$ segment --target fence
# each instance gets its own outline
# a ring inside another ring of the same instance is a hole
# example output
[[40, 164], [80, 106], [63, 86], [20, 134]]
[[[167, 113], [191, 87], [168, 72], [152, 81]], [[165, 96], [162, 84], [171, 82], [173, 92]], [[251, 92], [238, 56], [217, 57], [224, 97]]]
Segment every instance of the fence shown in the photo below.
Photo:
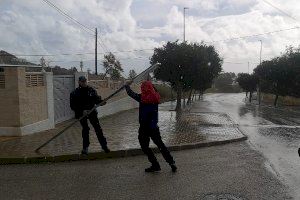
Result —
[[74, 90], [75, 86], [75, 80], [74, 75], [57, 75], [53, 76], [53, 83], [54, 103], [54, 113], [55, 119], [54, 119], [56, 124], [65, 121], [74, 117], [74, 113], [70, 108], [70, 103], [69, 105], [70, 99], [70, 93]]
[[[51, 72], [26, 72], [26, 66], [0, 66], [0, 136], [17, 136], [30, 134], [54, 128], [56, 123], [62, 122], [73, 117], [74, 113], [70, 110], [69, 101], [70, 92], [75, 89], [78, 77], [82, 73], [76, 73], [75, 75], [65, 76], [53, 76]], [[113, 114], [122, 111], [138, 107], [138, 104], [127, 96], [124, 91], [110, 100], [106, 105], [99, 108], [99, 117]], [[100, 80], [92, 80], [88, 82], [90, 86], [94, 87], [103, 98], [108, 96], [124, 84], [122, 81]]]

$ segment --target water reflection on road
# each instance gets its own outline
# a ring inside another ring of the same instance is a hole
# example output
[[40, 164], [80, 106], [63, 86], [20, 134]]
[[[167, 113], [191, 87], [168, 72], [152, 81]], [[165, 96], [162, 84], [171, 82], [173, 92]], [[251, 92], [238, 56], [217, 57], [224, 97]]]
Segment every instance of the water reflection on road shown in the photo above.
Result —
[[245, 94], [209, 94], [204, 97], [204, 100], [200, 107], [196, 103], [193, 108], [196, 111], [205, 108], [212, 112], [223, 112], [228, 114], [239, 126], [240, 130], [249, 137], [249, 141], [253, 147], [263, 153], [267, 160], [267, 162], [271, 167], [280, 177], [292, 189], [295, 194], [295, 199], [300, 199], [300, 159], [297, 152], [300, 145], [300, 108], [276, 108], [269, 106], [260, 106], [247, 103], [244, 102]]

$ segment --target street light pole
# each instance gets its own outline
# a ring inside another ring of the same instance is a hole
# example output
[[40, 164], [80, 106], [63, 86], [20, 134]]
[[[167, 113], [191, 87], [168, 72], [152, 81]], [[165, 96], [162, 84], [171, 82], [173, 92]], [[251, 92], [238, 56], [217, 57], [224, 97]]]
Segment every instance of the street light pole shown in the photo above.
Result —
[[261, 65], [262, 53], [262, 40], [258, 40], [261, 42], [260, 55], [260, 63]]
[[249, 60], [248, 62], [248, 75], [249, 73]]
[[[259, 78], [258, 87], [258, 92], [259, 92], [258, 94], [259, 96], [258, 95], [259, 105], [261, 105], [261, 82]], [[262, 54], [262, 40], [259, 40], [261, 44], [260, 51], [260, 64], [261, 66]]]
[[188, 7], [184, 7], [183, 10], [183, 16], [184, 22], [184, 26], [183, 30], [184, 28], [183, 33], [183, 42], [187, 41], [185, 39], [185, 17], [186, 9], [188, 9]]
[[98, 31], [97, 33], [97, 28], [95, 28], [95, 74], [98, 75], [97, 64], [97, 39], [98, 35], [97, 37]]

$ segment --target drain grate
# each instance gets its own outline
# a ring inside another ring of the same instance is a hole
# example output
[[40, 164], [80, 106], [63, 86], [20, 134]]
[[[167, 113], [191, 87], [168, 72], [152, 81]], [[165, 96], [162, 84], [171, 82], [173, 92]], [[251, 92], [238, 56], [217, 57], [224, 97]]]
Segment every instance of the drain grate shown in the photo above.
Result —
[[202, 198], [200, 199], [203, 200], [247, 200], [236, 195], [230, 194], [208, 194], [206, 195]]

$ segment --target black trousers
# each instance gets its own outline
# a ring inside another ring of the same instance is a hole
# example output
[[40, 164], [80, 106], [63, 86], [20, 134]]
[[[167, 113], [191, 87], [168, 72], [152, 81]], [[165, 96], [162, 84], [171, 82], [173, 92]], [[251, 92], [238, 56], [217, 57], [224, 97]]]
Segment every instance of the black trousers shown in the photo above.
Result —
[[148, 160], [153, 164], [151, 165], [159, 166], [159, 164], [153, 152], [149, 147], [150, 139], [151, 138], [154, 143], [155, 144], [156, 144], [163, 156], [167, 163], [172, 164], [176, 163], [175, 162], [169, 151], [163, 142], [160, 134], [159, 128], [152, 129], [150, 128], [140, 127], [139, 130], [139, 137], [138, 135], [139, 142], [143, 152], [148, 156]]
[[90, 129], [88, 125], [88, 121], [86, 120], [89, 120], [93, 127], [96, 133], [98, 140], [102, 147], [102, 148], [106, 148], [107, 146], [107, 142], [105, 137], [104, 137], [102, 129], [100, 125], [99, 120], [97, 116], [97, 112], [93, 112], [88, 116], [86, 117], [81, 120], [80, 121], [82, 128], [83, 147], [84, 148], [90, 147], [89, 146], [90, 143], [89, 138], [89, 131]]

